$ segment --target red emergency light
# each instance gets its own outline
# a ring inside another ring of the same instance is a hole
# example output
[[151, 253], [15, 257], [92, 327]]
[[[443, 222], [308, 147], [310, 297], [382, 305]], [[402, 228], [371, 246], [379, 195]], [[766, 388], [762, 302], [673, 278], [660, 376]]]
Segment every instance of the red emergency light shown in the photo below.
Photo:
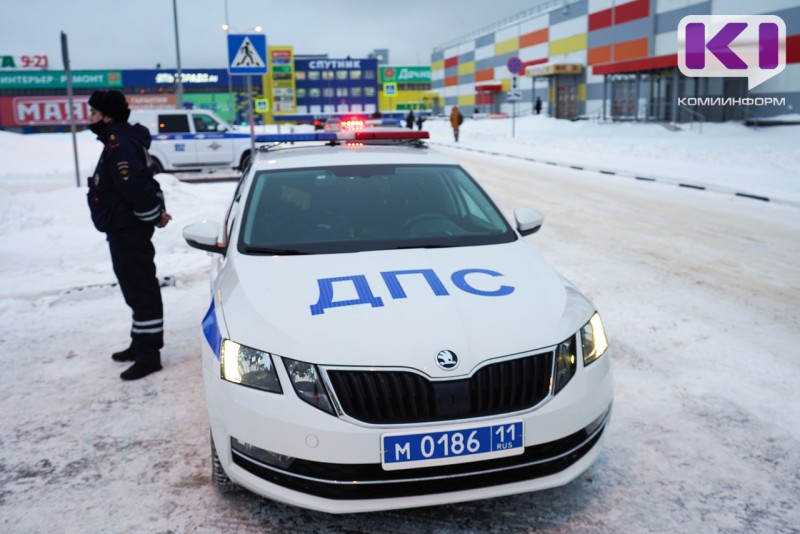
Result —
[[357, 131], [355, 134], [355, 140], [395, 140], [426, 139], [430, 138], [429, 131]]

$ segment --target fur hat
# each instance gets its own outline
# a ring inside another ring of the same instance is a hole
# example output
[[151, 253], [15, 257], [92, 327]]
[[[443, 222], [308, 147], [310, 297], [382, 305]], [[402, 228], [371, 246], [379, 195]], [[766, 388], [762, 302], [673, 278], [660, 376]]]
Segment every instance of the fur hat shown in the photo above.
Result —
[[88, 102], [90, 106], [104, 115], [111, 117], [116, 122], [126, 122], [130, 114], [130, 110], [124, 95], [118, 91], [114, 90], [102, 91], [104, 90], [96, 90], [91, 95]]

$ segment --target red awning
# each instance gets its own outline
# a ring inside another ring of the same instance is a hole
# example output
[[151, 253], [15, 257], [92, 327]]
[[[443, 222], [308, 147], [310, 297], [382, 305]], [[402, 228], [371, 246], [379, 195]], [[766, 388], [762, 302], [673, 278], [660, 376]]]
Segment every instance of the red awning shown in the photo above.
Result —
[[502, 84], [490, 84], [476, 85], [475, 88], [476, 91], [484, 91], [497, 92], [502, 91]]
[[615, 74], [663, 69], [677, 66], [677, 54], [668, 55], [649, 58], [638, 59], [626, 61], [596, 65], [591, 68], [594, 75], [607, 74]]

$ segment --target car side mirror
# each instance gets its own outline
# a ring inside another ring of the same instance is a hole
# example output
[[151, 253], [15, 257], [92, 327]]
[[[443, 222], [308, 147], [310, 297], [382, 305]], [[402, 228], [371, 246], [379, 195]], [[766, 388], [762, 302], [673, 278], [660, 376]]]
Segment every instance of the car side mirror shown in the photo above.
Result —
[[223, 132], [227, 131], [227, 127], [226, 126], [221, 124], [217, 124], [216, 130], [219, 132]]
[[225, 247], [218, 242], [219, 231], [219, 227], [215, 222], [203, 221], [191, 224], [183, 228], [183, 236], [189, 246], [202, 250], [214, 253], [225, 254]]
[[514, 212], [517, 229], [522, 236], [526, 236], [537, 232], [542, 226], [544, 219], [544, 215], [540, 212], [531, 208], [517, 208]]

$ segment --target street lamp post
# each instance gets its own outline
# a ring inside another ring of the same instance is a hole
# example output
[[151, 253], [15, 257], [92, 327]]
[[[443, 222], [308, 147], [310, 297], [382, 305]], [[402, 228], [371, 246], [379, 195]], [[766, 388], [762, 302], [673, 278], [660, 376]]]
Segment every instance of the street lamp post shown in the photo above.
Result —
[[173, 0], [174, 28], [176, 47], [177, 66], [176, 103], [177, 108], [179, 109], [183, 108], [183, 94], [182, 75], [180, 54], [178, 26], [177, 3], [176, 5], [177, 0]]

